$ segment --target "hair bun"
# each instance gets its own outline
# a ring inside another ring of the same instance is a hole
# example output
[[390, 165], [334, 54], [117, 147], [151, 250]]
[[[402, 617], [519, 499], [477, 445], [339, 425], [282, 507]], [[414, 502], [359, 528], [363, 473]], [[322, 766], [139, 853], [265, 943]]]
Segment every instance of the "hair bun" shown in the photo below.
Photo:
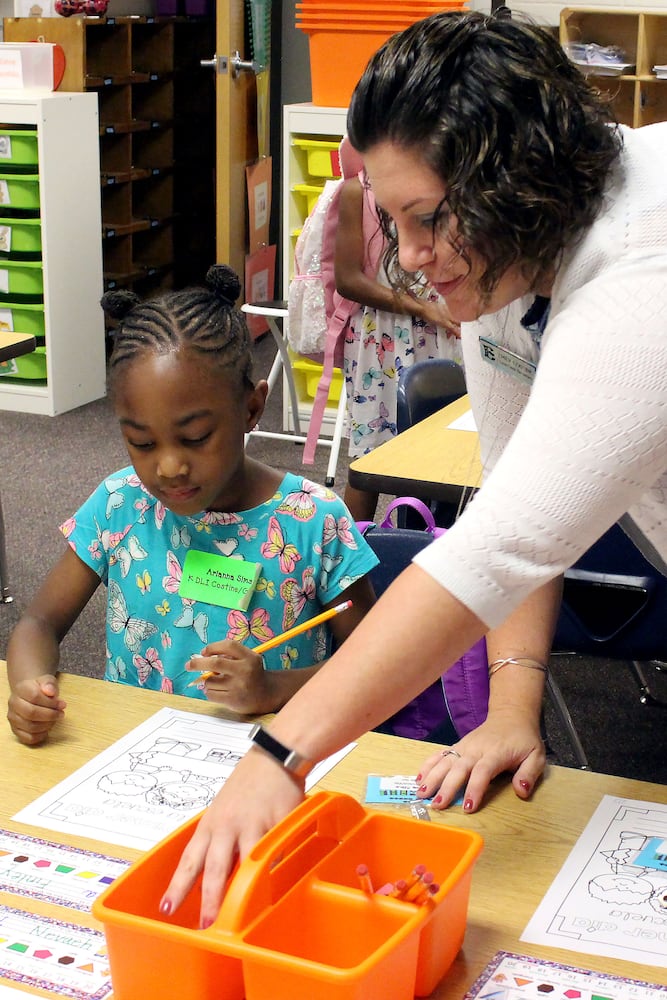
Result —
[[105, 313], [112, 318], [121, 320], [141, 301], [139, 296], [135, 292], [120, 289], [106, 292], [100, 300], [100, 304]]
[[218, 264], [210, 267], [207, 272], [206, 277], [206, 283], [209, 290], [224, 302], [230, 306], [234, 305], [239, 297], [241, 290], [241, 282], [236, 272], [228, 264]]

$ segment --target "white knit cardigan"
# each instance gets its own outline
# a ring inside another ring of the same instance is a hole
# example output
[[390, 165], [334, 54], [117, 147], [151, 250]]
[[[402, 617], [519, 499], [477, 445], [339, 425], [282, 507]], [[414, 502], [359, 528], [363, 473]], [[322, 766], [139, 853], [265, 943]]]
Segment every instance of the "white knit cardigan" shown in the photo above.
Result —
[[[497, 626], [534, 590], [572, 565], [606, 529], [628, 512], [627, 522], [643, 549], [664, 572], [667, 558], [667, 122], [635, 130], [624, 128], [624, 151], [612, 177], [600, 217], [582, 241], [565, 255], [553, 289], [550, 317], [539, 348], [520, 323], [531, 297], [464, 327], [462, 336], [467, 382], [480, 437], [484, 476], [483, 487], [453, 528], [414, 560], [490, 627]], [[495, 368], [481, 358], [480, 334], [538, 364], [532, 387]]]

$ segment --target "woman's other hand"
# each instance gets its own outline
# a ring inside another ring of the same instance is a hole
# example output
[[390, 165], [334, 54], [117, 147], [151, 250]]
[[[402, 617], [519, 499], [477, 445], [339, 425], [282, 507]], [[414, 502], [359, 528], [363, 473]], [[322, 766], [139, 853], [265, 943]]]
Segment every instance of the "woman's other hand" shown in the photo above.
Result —
[[425, 762], [417, 778], [419, 785], [419, 797], [433, 797], [432, 808], [446, 809], [463, 788], [463, 811], [474, 812], [479, 808], [491, 781], [498, 775], [507, 771], [513, 773], [512, 784], [519, 798], [528, 799], [544, 770], [546, 757], [538, 722], [523, 710], [505, 707], [489, 713], [484, 723], [456, 743], [430, 756]]

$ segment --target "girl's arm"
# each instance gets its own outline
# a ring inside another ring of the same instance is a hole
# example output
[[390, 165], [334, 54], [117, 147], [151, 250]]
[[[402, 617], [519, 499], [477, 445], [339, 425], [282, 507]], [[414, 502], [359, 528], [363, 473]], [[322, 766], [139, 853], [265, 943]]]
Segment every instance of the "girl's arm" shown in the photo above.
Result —
[[336, 290], [344, 297], [363, 306], [400, 315], [415, 316], [433, 324], [458, 331], [458, 324], [454, 324], [443, 301], [434, 302], [425, 297], [418, 298], [405, 291], [395, 291], [364, 274], [365, 251], [362, 220], [364, 191], [357, 177], [344, 182], [340, 197], [334, 261]]
[[100, 577], [76, 555], [69, 545], [61, 558], [49, 574], [12, 632], [7, 651], [7, 668], [11, 692], [9, 702], [8, 718], [13, 731], [22, 742], [33, 744], [43, 742], [52, 726], [62, 714], [65, 704], [58, 696], [57, 674], [60, 652], [60, 643], [99, 585]]
[[[279, 711], [302, 686], [320, 670], [325, 661], [311, 666], [285, 670], [264, 670], [259, 656], [232, 639], [208, 645], [201, 656], [192, 659], [185, 667], [189, 670], [215, 670], [216, 674], [205, 682], [204, 690], [209, 700], [222, 704], [229, 710], [245, 715], [259, 715]], [[352, 600], [352, 607], [344, 612], [331, 618], [328, 623], [338, 647], [342, 644], [374, 604], [375, 598], [369, 577], [365, 576], [357, 581], [321, 609], [326, 610], [348, 600]]]

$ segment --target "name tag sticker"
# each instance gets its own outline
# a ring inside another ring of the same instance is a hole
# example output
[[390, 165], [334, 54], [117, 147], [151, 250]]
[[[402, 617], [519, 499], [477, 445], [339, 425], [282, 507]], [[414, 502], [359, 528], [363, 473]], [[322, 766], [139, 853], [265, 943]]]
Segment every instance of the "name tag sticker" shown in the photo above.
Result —
[[527, 384], [532, 384], [536, 371], [536, 365], [532, 362], [484, 337], [479, 338], [481, 356], [485, 361], [498, 369]]
[[182, 573], [182, 578], [178, 592], [181, 597], [231, 609], [247, 610], [261, 571], [261, 564], [190, 549], [185, 558]]

